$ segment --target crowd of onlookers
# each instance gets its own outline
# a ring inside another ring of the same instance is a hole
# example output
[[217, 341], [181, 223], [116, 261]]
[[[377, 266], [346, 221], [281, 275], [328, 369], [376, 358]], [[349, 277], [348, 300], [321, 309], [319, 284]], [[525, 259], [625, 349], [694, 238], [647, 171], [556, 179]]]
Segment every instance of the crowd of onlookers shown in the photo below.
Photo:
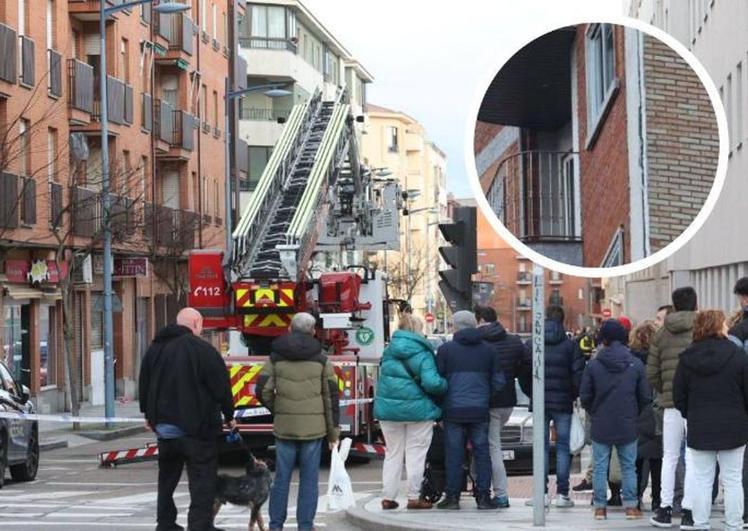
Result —
[[[734, 288], [742, 309], [729, 318], [717, 310], [699, 310], [696, 292], [688, 286], [674, 290], [671, 305], [659, 307], [651, 320], [635, 323], [623, 316], [604, 320], [597, 328], [566, 332], [563, 307], [548, 306], [544, 327], [544, 393], [547, 493], [550, 428], [555, 432], [556, 478], [555, 508], [573, 507], [570, 491], [593, 491], [594, 518], [606, 520], [608, 505], [622, 505], [627, 519], [642, 519], [645, 493], [650, 487], [653, 527], [671, 527], [673, 516], [680, 515], [680, 529], [709, 529], [710, 513], [721, 483], [724, 491], [725, 529], [748, 528], [747, 503], [743, 489], [745, 447], [748, 439], [748, 277], [738, 280]], [[532, 397], [531, 345], [505, 330], [492, 307], [476, 307], [474, 311], [458, 311], [453, 316], [453, 337], [435, 351], [423, 334], [423, 323], [409, 313], [401, 313], [399, 326], [383, 355], [373, 414], [380, 421], [387, 448], [383, 471], [383, 510], [396, 509], [404, 462], [408, 477], [407, 509], [430, 509], [433, 505], [423, 497], [422, 487], [426, 457], [436, 440], [434, 432], [441, 429], [446, 479], [443, 498], [436, 506], [441, 509], [459, 509], [460, 495], [465, 487], [465, 470], [474, 470], [474, 492], [478, 509], [508, 508], [507, 476], [502, 457], [501, 432], [517, 403], [516, 381], [523, 392]], [[579, 420], [579, 406], [585, 410], [586, 439], [592, 450], [592, 460], [583, 479], [573, 488], [570, 484], [572, 426]], [[468, 447], [471, 466], [465, 466]], [[546, 492], [546, 507], [552, 503]]]

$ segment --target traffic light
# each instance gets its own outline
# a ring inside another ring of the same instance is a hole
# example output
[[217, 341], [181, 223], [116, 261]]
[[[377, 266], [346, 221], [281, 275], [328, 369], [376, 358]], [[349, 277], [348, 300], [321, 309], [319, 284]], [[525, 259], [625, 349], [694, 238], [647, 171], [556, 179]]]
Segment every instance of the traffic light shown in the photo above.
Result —
[[439, 247], [440, 254], [450, 268], [439, 272], [441, 278], [439, 286], [452, 311], [469, 310], [472, 306], [472, 274], [477, 272], [476, 207], [456, 207], [453, 212], [454, 223], [438, 224], [443, 236], [452, 245]]

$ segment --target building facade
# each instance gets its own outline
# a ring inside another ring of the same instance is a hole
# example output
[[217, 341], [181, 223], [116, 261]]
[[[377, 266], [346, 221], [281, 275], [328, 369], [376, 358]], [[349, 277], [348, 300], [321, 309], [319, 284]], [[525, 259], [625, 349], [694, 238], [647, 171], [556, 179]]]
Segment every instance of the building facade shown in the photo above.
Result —
[[99, 1], [20, 0], [0, 4], [0, 131], [2, 135], [0, 231], [0, 353], [16, 377], [29, 387], [42, 412], [65, 409], [70, 397], [65, 395], [66, 360], [71, 363], [72, 389], [79, 400], [103, 401], [102, 221], [101, 108], [99, 81], [106, 74], [108, 99], [110, 191], [114, 262], [114, 347], [117, 397], [135, 399], [140, 360], [155, 332], [171, 320], [184, 302], [187, 288], [186, 253], [192, 248], [224, 246], [224, 157], [215, 157], [225, 149], [224, 94], [236, 47], [231, 45], [232, 23], [242, 11], [235, 0], [192, 0], [186, 13], [159, 15], [147, 4], [114, 13], [106, 23], [107, 73], [100, 72]]
[[354, 116], [363, 116], [366, 99], [366, 85], [373, 81], [373, 77], [320, 21], [298, 0], [254, 0], [247, 3], [246, 15], [238, 26], [239, 54], [245, 62], [248, 87], [283, 86], [281, 95], [273, 91], [259, 90], [242, 97], [239, 113], [239, 137], [248, 147], [249, 171], [240, 177], [241, 205], [245, 204], [260, 178], [276, 142], [281, 134], [285, 120], [294, 104], [306, 101], [319, 89], [325, 99], [333, 99], [337, 91], [345, 88]]
[[[496, 310], [500, 320], [507, 330], [520, 334], [530, 334], [532, 330], [532, 282], [533, 264], [528, 258], [521, 255], [499, 237], [480, 210], [477, 214], [477, 237], [478, 273], [474, 275], [474, 302], [491, 306]], [[564, 308], [566, 316], [565, 327], [571, 331], [595, 324], [601, 318], [599, 301], [600, 295], [600, 279], [588, 279], [564, 275], [555, 271], [545, 270], [545, 305], [558, 305]]]
[[533, 41], [511, 58], [494, 79], [481, 105], [479, 121], [502, 126], [494, 129], [494, 137], [475, 153], [482, 186], [495, 213], [518, 238], [538, 252], [562, 262], [590, 267], [605, 267], [625, 264], [649, 255], [667, 245], [685, 229], [700, 210], [714, 180], [717, 158], [716, 123], [710, 101], [696, 74], [677, 53], [656, 39], [631, 28], [607, 24], [585, 24], [556, 30]]
[[448, 208], [446, 184], [446, 155], [429, 139], [423, 126], [405, 113], [368, 103], [367, 108], [368, 123], [362, 142], [362, 152], [366, 164], [373, 168], [385, 169], [392, 173], [388, 177], [398, 181], [402, 192], [402, 208], [399, 222], [400, 232], [400, 251], [369, 253], [369, 260], [379, 268], [386, 269], [390, 284], [390, 296], [409, 300], [415, 314], [423, 318], [430, 313], [435, 320], [427, 325], [428, 331], [438, 330], [440, 326], [436, 318], [437, 312], [443, 315], [445, 306], [443, 298], [438, 288], [440, 263], [438, 247], [444, 244], [437, 224], [448, 219]]
[[748, 131], [748, 106], [746, 86], [746, 55], [748, 51], [748, 6], [742, 2], [716, 2], [708, 0], [691, 0], [687, 3], [664, 0], [634, 0], [629, 3], [629, 13], [670, 33], [690, 50], [703, 64], [719, 89], [727, 117], [729, 137], [729, 156], [725, 185], [714, 209], [698, 233], [669, 259], [649, 269], [618, 280], [615, 286], [616, 299], [625, 310], [635, 315], [649, 316], [657, 305], [668, 303], [671, 291], [678, 287], [689, 285], [695, 287], [701, 308], [716, 308], [728, 312], [738, 308], [732, 289], [737, 279], [748, 274], [748, 250], [744, 244], [745, 237], [739, 219], [744, 210], [748, 185], [744, 177], [748, 169], [748, 159], [744, 145]]

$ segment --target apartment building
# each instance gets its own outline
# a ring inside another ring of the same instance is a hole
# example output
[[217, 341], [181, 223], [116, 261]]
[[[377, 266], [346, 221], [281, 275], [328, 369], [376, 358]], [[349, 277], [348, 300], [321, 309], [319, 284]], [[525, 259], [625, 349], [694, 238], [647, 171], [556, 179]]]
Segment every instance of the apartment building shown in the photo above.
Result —
[[[0, 188], [0, 334], [2, 355], [17, 378], [28, 386], [43, 412], [64, 408], [65, 356], [64, 325], [75, 332], [74, 348], [70, 355], [78, 385], [74, 391], [80, 400], [100, 401], [103, 397], [101, 146], [101, 104], [99, 81], [105, 74], [107, 83], [114, 267], [114, 346], [117, 396], [134, 399], [140, 360], [156, 330], [172, 321], [187, 292], [186, 252], [193, 248], [224, 246], [224, 156], [224, 107], [225, 82], [235, 58], [231, 27], [242, 9], [235, 0], [187, 0], [188, 10], [179, 14], [161, 15], [146, 4], [115, 12], [106, 23], [107, 72], [100, 72], [99, 2], [86, 0], [20, 0], [0, 3], [0, 131], [3, 136]], [[68, 312], [65, 316], [62, 298], [70, 292]], [[123, 2], [106, 0], [110, 8]]]
[[[515, 333], [528, 334], [532, 333], [532, 281], [533, 263], [527, 258], [518, 253], [497, 234], [479, 208], [477, 215], [477, 247], [478, 273], [473, 276], [473, 300], [476, 304], [489, 305], [496, 310], [500, 320], [507, 329]], [[555, 271], [545, 270], [545, 305], [559, 305], [565, 309], [566, 317], [565, 325], [569, 331], [595, 324], [601, 319], [601, 311], [599, 302], [602, 297], [600, 280], [568, 276]]]
[[668, 260], [635, 275], [619, 278], [615, 286], [616, 301], [626, 311], [637, 317], [651, 316], [653, 307], [669, 302], [670, 292], [677, 287], [688, 285], [695, 287], [701, 308], [716, 308], [728, 312], [738, 309], [732, 289], [737, 278], [748, 275], [748, 250], [740, 220], [748, 193], [748, 183], [745, 178], [748, 168], [748, 157], [745, 146], [748, 134], [748, 112], [746, 68], [748, 50], [748, 5], [744, 2], [731, 2], [708, 0], [671, 1], [667, 0], [634, 0], [629, 3], [629, 13], [668, 32], [686, 46], [703, 64], [719, 89], [727, 116], [729, 135], [729, 156], [725, 185], [712, 213], [696, 235]]
[[[370, 256], [370, 260], [381, 269], [386, 268], [392, 290], [391, 296], [409, 300], [415, 314], [423, 318], [429, 313], [443, 312], [446, 306], [438, 286], [441, 260], [438, 251], [439, 245], [444, 245], [437, 223], [448, 220], [448, 207], [446, 183], [446, 155], [430, 140], [424, 127], [413, 118], [402, 112], [367, 103], [368, 124], [362, 141], [364, 162], [374, 168], [383, 168], [392, 173], [387, 177], [399, 181], [403, 199], [400, 221], [400, 252], [379, 252]], [[440, 325], [435, 321], [426, 325], [429, 331], [436, 329]]]
[[373, 77], [303, 3], [297, 0], [254, 0], [246, 4], [246, 14], [238, 28], [239, 54], [246, 62], [246, 81], [248, 87], [281, 86], [282, 92], [262, 90], [248, 93], [242, 98], [239, 111], [239, 136], [248, 146], [249, 171], [239, 179], [239, 188], [242, 192], [240, 201], [243, 206], [258, 182], [293, 105], [307, 100], [319, 89], [325, 99], [333, 99], [338, 90], [345, 89], [354, 115], [363, 117], [366, 100], [366, 85], [373, 81]]
[[494, 135], [476, 154], [478, 174], [492, 209], [514, 235], [535, 250], [558, 261], [586, 267], [607, 267], [629, 263], [660, 250], [686, 229], [701, 208], [714, 180], [719, 146], [716, 123], [708, 95], [690, 66], [664, 43], [637, 30], [609, 24], [584, 24], [553, 31], [533, 41], [513, 56], [493, 80], [481, 105], [476, 132], [485, 124], [497, 126], [479, 133]]

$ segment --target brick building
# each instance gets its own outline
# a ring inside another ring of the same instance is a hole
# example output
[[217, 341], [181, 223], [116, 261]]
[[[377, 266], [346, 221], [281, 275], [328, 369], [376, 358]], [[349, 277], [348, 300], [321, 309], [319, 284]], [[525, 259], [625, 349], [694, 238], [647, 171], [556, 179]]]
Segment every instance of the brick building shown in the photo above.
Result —
[[[497, 312], [500, 320], [507, 329], [516, 333], [527, 334], [532, 333], [532, 278], [533, 264], [528, 258], [521, 255], [499, 237], [479, 209], [477, 219], [477, 233], [478, 273], [474, 275], [474, 301], [492, 306]], [[591, 324], [600, 319], [600, 280], [569, 276], [550, 270], [545, 270], [545, 305], [554, 304], [565, 308], [567, 329], [574, 330]]]
[[[0, 190], [0, 352], [16, 378], [28, 386], [43, 412], [65, 408], [65, 373], [63, 296], [70, 294], [66, 323], [76, 336], [70, 356], [78, 399], [96, 402], [103, 399], [101, 207], [101, 163], [99, 2], [76, 0], [22, 0], [0, 3], [0, 132], [2, 139]], [[235, 0], [192, 0], [188, 12], [160, 16], [147, 4], [115, 13], [108, 19], [106, 34], [111, 212], [114, 246], [114, 344], [117, 396], [134, 399], [140, 360], [155, 330], [173, 319], [187, 289], [186, 252], [192, 248], [224, 246], [224, 105], [225, 79], [236, 69], [233, 39], [239, 7]], [[237, 156], [237, 173], [246, 172], [246, 153]], [[240, 76], [230, 86], [243, 88], [247, 76]]]
[[607, 24], [586, 24], [553, 31], [533, 41], [513, 56], [494, 79], [482, 103], [476, 128], [476, 163], [484, 192], [497, 215], [519, 239], [535, 250], [561, 262], [591, 267], [622, 265], [650, 255], [667, 245], [689, 225], [701, 208], [714, 180], [719, 145], [716, 122], [708, 94], [688, 64], [674, 51], [659, 40], [631, 28]]

